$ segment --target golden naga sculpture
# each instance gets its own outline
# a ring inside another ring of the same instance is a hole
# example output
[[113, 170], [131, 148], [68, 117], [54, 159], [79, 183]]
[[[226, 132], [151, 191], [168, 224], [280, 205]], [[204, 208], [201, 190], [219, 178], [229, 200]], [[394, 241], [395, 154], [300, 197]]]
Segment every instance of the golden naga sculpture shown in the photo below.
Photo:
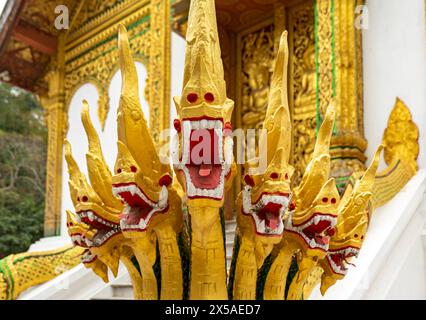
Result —
[[272, 254], [273, 262], [267, 273], [262, 295], [266, 299], [284, 299], [288, 273], [294, 256], [299, 253], [299, 262], [305, 257], [305, 263], [309, 257], [313, 257], [324, 254], [328, 248], [328, 240], [337, 221], [337, 207], [339, 200], [339, 195], [333, 179], [329, 179], [330, 165], [329, 147], [335, 114], [334, 106], [330, 105], [323, 123], [319, 131], [318, 137], [312, 159], [308, 165], [300, 184], [294, 191], [293, 198], [293, 204], [288, 215], [285, 220], [285, 230], [281, 241]]
[[254, 299], [256, 295], [257, 272], [275, 245], [280, 242], [284, 229], [283, 217], [291, 200], [290, 182], [294, 170], [289, 164], [289, 159], [291, 143], [291, 127], [287, 93], [287, 77], [288, 57], [287, 32], [283, 32], [273, 74], [266, 117], [263, 126], [266, 132], [260, 139], [260, 145], [266, 144], [267, 148], [266, 155], [266, 168], [263, 173], [249, 165], [244, 179], [246, 184], [242, 192], [237, 197], [237, 235], [233, 255], [232, 278], [229, 283], [230, 293], [234, 299]]
[[224, 239], [220, 210], [224, 203], [224, 193], [231, 185], [235, 169], [233, 158], [233, 141], [231, 135], [231, 118], [234, 102], [227, 97], [216, 19], [215, 4], [213, 0], [192, 1], [189, 13], [183, 87], [182, 95], [174, 98], [179, 118], [174, 124], [179, 136], [178, 146], [174, 157], [175, 169], [178, 178], [185, 191], [186, 203], [190, 217], [191, 241], [190, 299], [228, 299]]
[[88, 139], [89, 151], [86, 155], [88, 171], [91, 185], [87, 182], [86, 178], [79, 168], [71, 153], [71, 147], [69, 143], [65, 142], [65, 157], [67, 162], [70, 179], [69, 184], [71, 196], [75, 209], [75, 214], [67, 210], [67, 225], [69, 234], [74, 244], [86, 249], [81, 260], [85, 266], [91, 269], [106, 282], [108, 282], [108, 268], [112, 271], [113, 275], [117, 275], [120, 260], [124, 263], [130, 275], [134, 289], [134, 295], [136, 299], [142, 299], [142, 280], [139, 272], [132, 260], [134, 255], [124, 238], [119, 226], [119, 217], [123, 209], [123, 205], [113, 194], [111, 189], [112, 181], [112, 175], [103, 156], [99, 139], [89, 116], [88, 103], [84, 102], [82, 113], [82, 120]]
[[16, 300], [22, 292], [32, 287], [43, 283], [56, 277], [66, 271], [71, 269], [79, 264], [83, 248], [75, 247], [68, 245], [67, 246], [53, 250], [41, 252], [28, 252], [10, 255], [0, 260], [0, 300]]
[[[236, 201], [237, 219], [237, 234], [229, 280], [226, 272], [223, 207], [226, 192], [230, 187], [235, 174], [231, 118], [234, 104], [227, 96], [217, 28], [214, 0], [192, 0], [189, 14], [183, 87], [181, 96], [173, 98], [179, 115], [174, 124], [177, 134], [172, 150], [174, 175], [168, 159], [157, 150], [141, 108], [138, 87], [138, 79], [125, 27], [119, 26], [119, 60], [123, 80], [118, 111], [118, 151], [113, 175], [109, 170], [102, 155], [99, 139], [89, 118], [87, 105], [83, 108], [82, 119], [89, 141], [87, 160], [90, 185], [71, 156], [70, 145], [66, 144], [66, 158], [69, 168], [71, 197], [75, 207], [75, 213], [68, 212], [68, 229], [74, 244], [85, 249], [83, 262], [106, 281], [108, 268], [116, 275], [120, 259], [130, 272], [136, 299], [306, 299], [311, 289], [310, 277], [322, 267], [322, 292], [345, 275], [350, 258], [359, 252], [367, 229], [375, 178], [381, 147], [377, 151], [372, 164], [341, 199], [334, 180], [330, 175], [330, 143], [335, 117], [334, 104], [329, 105], [319, 130], [313, 154], [299, 185], [291, 190], [291, 180], [294, 169], [289, 163], [291, 148], [291, 126], [287, 88], [288, 48], [286, 31], [282, 35], [267, 99], [266, 115], [262, 125], [263, 133], [259, 139], [259, 158], [250, 160], [245, 167], [244, 186]], [[292, 263], [297, 265], [296, 272], [291, 267]], [[255, 169], [255, 160], [260, 162]]]
[[[136, 69], [131, 53], [125, 28], [120, 25], [119, 36], [119, 57], [123, 81], [118, 114], [118, 152], [112, 182], [113, 193], [123, 202], [124, 208], [120, 218], [121, 231], [133, 250], [142, 272], [143, 284], [143, 295], [145, 299], [176, 299], [183, 299], [183, 282], [181, 258], [178, 237], [182, 237], [182, 228], [183, 220], [178, 186], [172, 183], [172, 179], [170, 166], [161, 163], [141, 108], [138, 90], [138, 81]], [[157, 284], [157, 277], [154, 265], [158, 257], [160, 258], [161, 274], [161, 294]], [[158, 245], [160, 257], [157, 256], [156, 246]]]

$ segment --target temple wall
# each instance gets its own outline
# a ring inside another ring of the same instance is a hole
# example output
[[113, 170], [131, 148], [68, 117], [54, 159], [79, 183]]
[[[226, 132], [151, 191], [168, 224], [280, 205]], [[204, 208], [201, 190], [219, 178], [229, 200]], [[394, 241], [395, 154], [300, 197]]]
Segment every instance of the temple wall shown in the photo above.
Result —
[[413, 118], [419, 129], [420, 135], [420, 153], [418, 161], [420, 167], [426, 167], [426, 152], [424, 148], [426, 144], [426, 85], [425, 6], [425, 0], [412, 0], [406, 1], [392, 0], [365, 1], [368, 9], [368, 29], [363, 30], [364, 98], [364, 113], [365, 135], [368, 141], [367, 156], [371, 159], [376, 147], [380, 142], [390, 113], [394, 105], [396, 96], [401, 98], [411, 110]]
[[[99, 133], [104, 155], [107, 162], [111, 169], [113, 169], [116, 157], [117, 150], [116, 143], [117, 139], [116, 120], [116, 116], [121, 88], [121, 75], [118, 70], [113, 77], [109, 86], [110, 110], [106, 122], [104, 131], [102, 133], [100, 123], [97, 114], [98, 98], [98, 94], [95, 86], [89, 83], [82, 85], [75, 93], [72, 99], [68, 110], [69, 124], [69, 128], [67, 138], [70, 142], [72, 146], [73, 154], [82, 171], [87, 174], [86, 162], [85, 155], [87, 151], [87, 140], [81, 120], [80, 115], [82, 105], [81, 101], [85, 99], [89, 102], [91, 117], [95, 127]], [[74, 210], [69, 193], [67, 165], [64, 159], [63, 161], [62, 203], [61, 216], [61, 235], [67, 235], [65, 210]], [[149, 110], [148, 105], [144, 97], [144, 91], [147, 75], [146, 69], [142, 63], [136, 62], [137, 69], [139, 77], [139, 90], [142, 106], [146, 119], [149, 119]]]

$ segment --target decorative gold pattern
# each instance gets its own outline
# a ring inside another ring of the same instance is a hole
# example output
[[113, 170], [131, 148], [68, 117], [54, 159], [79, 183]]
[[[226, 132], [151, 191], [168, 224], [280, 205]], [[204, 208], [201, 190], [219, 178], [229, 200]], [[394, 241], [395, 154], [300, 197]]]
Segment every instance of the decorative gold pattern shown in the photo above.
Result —
[[290, 46], [291, 53], [290, 66], [290, 86], [293, 126], [293, 136], [292, 163], [295, 168], [295, 173], [293, 177], [293, 186], [299, 184], [306, 167], [312, 156], [315, 144], [316, 130], [316, 77], [314, 36], [314, 10], [312, 1], [289, 10]]
[[39, 252], [27, 252], [8, 256], [0, 261], [0, 300], [14, 300], [18, 298], [20, 294], [27, 289], [53, 279], [62, 273], [74, 267], [80, 263], [80, 257], [83, 252], [83, 249], [75, 247], [69, 245], [55, 250]]

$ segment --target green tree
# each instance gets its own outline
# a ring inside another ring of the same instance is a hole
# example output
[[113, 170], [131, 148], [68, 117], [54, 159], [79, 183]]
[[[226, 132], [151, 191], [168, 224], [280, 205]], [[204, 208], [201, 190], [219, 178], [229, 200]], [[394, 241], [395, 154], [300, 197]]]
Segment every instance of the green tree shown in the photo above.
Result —
[[26, 251], [30, 244], [42, 237], [43, 233], [43, 224], [45, 184], [46, 140], [47, 134], [43, 119], [43, 111], [37, 100], [31, 93], [0, 83], [0, 258], [9, 254]]

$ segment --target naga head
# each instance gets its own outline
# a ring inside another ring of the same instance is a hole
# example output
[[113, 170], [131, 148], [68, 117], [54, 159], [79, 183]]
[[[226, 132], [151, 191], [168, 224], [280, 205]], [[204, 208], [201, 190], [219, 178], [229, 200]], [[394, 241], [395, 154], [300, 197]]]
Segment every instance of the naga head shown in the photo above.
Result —
[[335, 231], [334, 229], [337, 223], [338, 209], [340, 198], [335, 182], [334, 178], [330, 178], [323, 186], [309, 208], [301, 211], [295, 210], [290, 213], [286, 222], [286, 232], [290, 232], [298, 236], [296, 239], [305, 256], [309, 256], [324, 257], [329, 247], [330, 239]]
[[120, 252], [120, 244], [123, 239], [119, 225], [119, 216], [122, 210], [121, 201], [114, 197], [111, 190], [112, 176], [103, 156], [99, 138], [92, 124], [89, 114], [88, 103], [83, 101], [82, 120], [88, 139], [89, 150], [86, 156], [88, 172], [91, 184], [89, 184], [85, 176], [80, 170], [72, 155], [70, 143], [65, 141], [65, 158], [68, 165], [70, 194], [75, 210], [75, 215], [68, 210], [68, 231], [74, 243], [87, 249], [82, 261], [89, 267], [99, 267], [101, 271], [94, 271], [98, 274], [103, 274], [104, 267], [100, 267], [100, 262], [92, 264], [98, 258], [112, 270], [113, 274], [117, 275]]
[[[291, 180], [294, 169], [289, 164], [289, 158], [291, 146], [291, 128], [287, 92], [287, 77], [288, 55], [287, 32], [285, 31], [282, 35], [275, 65], [275, 69], [272, 77], [270, 94], [266, 116], [263, 126], [264, 131], [259, 140], [259, 167], [254, 169], [253, 161], [249, 162], [248, 171], [244, 178], [246, 184], [239, 197], [242, 204], [238, 214], [238, 225], [241, 231], [254, 234], [256, 246], [255, 250], [258, 267], [262, 265], [265, 258], [271, 251], [274, 244], [280, 242], [284, 229], [283, 217], [291, 201]], [[263, 160], [266, 165], [262, 171], [261, 164]]]
[[331, 104], [327, 109], [326, 115], [322, 124], [319, 130], [312, 159], [308, 164], [299, 186], [295, 188], [294, 192], [293, 207], [285, 223], [285, 231], [290, 235], [295, 235], [294, 239], [298, 242], [301, 247], [303, 252], [315, 255], [323, 255], [328, 249], [330, 238], [334, 231], [337, 220], [338, 207], [340, 198], [334, 179], [329, 179], [330, 171], [330, 159], [329, 148], [335, 116], [334, 104]]
[[182, 95], [174, 98], [179, 119], [174, 120], [174, 126], [178, 133], [174, 150], [174, 160], [177, 177], [185, 190], [188, 206], [220, 208], [223, 204], [225, 190], [231, 186], [234, 171], [233, 156], [233, 142], [230, 134], [232, 130], [231, 119], [234, 103], [227, 95], [217, 27], [215, 5], [214, 0], [191, 0], [188, 21], [188, 29], [186, 39], [186, 54]]
[[324, 295], [327, 289], [331, 286], [338, 280], [343, 279], [347, 273], [350, 260], [358, 255], [366, 236], [371, 212], [371, 205], [370, 200], [372, 196], [372, 189], [374, 185], [375, 177], [380, 158], [380, 154], [383, 147], [380, 145], [375, 154], [371, 165], [365, 172], [361, 179], [356, 182], [353, 188], [350, 184], [346, 189], [339, 208], [339, 213], [338, 222], [335, 229], [335, 233], [332, 237], [330, 241], [328, 252], [325, 259], [321, 260], [320, 264], [324, 271], [321, 282], [321, 293]]
[[[126, 237], [146, 237], [146, 231], [150, 231], [172, 213], [180, 210], [169, 210], [172, 184], [172, 174], [169, 165], [161, 162], [144, 117], [140, 102], [137, 71], [133, 60], [125, 27], [120, 24], [119, 29], [119, 58], [122, 77], [122, 86], [117, 118], [118, 134], [118, 151], [112, 181], [112, 192], [125, 204], [120, 219], [121, 230]], [[179, 203], [176, 199], [172, 203]]]

